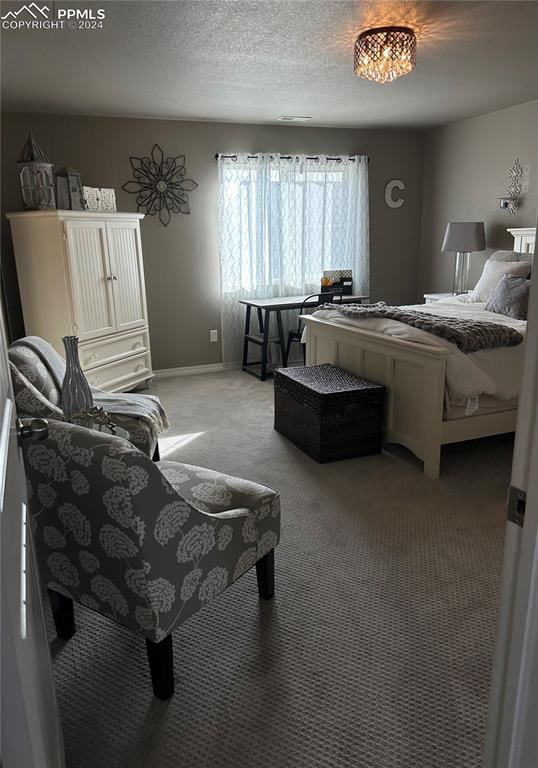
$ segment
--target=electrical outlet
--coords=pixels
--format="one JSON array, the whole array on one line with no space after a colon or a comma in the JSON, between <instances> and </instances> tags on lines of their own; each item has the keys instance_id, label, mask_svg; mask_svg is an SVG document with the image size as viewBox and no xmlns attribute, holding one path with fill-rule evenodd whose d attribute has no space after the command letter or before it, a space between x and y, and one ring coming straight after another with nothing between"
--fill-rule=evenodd
<instances>
[{"instance_id":1,"label":"electrical outlet","mask_svg":"<svg viewBox=\"0 0 538 768\"><path fill-rule=\"evenodd\" d=\"M218 342L218 330L210 330L210 342L213 343Z\"/></svg>"}]
</instances>

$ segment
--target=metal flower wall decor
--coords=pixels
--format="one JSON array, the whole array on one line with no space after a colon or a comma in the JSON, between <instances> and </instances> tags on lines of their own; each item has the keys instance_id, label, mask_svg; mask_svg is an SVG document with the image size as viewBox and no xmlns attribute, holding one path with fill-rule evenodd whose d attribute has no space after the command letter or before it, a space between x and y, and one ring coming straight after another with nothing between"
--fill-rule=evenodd
<instances>
[{"instance_id":1,"label":"metal flower wall decor","mask_svg":"<svg viewBox=\"0 0 538 768\"><path fill-rule=\"evenodd\" d=\"M123 190L136 195L137 209L149 215L158 215L161 223L165 226L169 224L172 213L190 213L188 198L188 193L199 186L192 179L186 178L185 155L165 159L163 151L159 145L155 144L152 149L150 157L137 157L131 156L129 160L133 170L134 179L121 186Z\"/></svg>"},{"instance_id":2,"label":"metal flower wall decor","mask_svg":"<svg viewBox=\"0 0 538 768\"><path fill-rule=\"evenodd\" d=\"M507 193L509 200L508 209L508 213L513 214L517 213L520 206L521 188L521 178L523 174L523 168L519 159L517 157L511 169L508 174L508 178L509 182L507 186Z\"/></svg>"}]
</instances>

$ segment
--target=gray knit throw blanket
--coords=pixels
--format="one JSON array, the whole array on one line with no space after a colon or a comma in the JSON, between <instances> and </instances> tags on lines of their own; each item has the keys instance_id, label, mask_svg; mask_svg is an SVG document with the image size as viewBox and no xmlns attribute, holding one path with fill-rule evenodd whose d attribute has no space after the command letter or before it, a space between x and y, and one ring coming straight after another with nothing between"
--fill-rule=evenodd
<instances>
[{"instance_id":1,"label":"gray knit throw blanket","mask_svg":"<svg viewBox=\"0 0 538 768\"><path fill-rule=\"evenodd\" d=\"M350 304L340 305L336 303L322 305L317 309L336 310L344 316L354 319L379 318L389 318L438 336L454 344L464 353L470 353L486 349L516 345L522 342L523 336L515 329L499 324L486 321L480 321L463 318L446 317L416 310L405 309L397 306L388 306L383 302L368 305Z\"/></svg>"},{"instance_id":2,"label":"gray knit throw blanket","mask_svg":"<svg viewBox=\"0 0 538 768\"><path fill-rule=\"evenodd\" d=\"M158 398L150 395L141 395L134 393L107 393L95 388L91 387L95 406L102 408L110 414L114 414L137 417L150 428L153 437L157 438L160 433L169 426L167 416ZM24 346L32 350L39 358L51 375L59 391L61 391L66 366L64 360L49 343L39 337L29 336L14 342L12 346Z\"/></svg>"}]
</instances>

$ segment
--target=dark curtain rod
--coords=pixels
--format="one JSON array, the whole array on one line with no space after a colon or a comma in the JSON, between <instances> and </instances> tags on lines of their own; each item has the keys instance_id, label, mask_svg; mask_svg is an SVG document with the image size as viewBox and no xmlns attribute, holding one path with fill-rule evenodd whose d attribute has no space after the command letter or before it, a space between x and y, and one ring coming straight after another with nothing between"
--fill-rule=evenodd
<instances>
[{"instance_id":1,"label":"dark curtain rod","mask_svg":"<svg viewBox=\"0 0 538 768\"><path fill-rule=\"evenodd\" d=\"M223 158L228 159L237 160L237 154L228 155L224 154L220 155L217 152L215 155L215 159L218 160L219 156ZM280 159L287 160L293 160L294 156L290 155L285 156L281 154ZM319 160L319 156L306 156L306 160ZM247 155L247 159L257 159L259 155ZM337 161L341 159L340 157L327 157L327 160L332 160ZM355 157L351 156L348 156L348 160L355 162ZM365 160L369 161L368 156Z\"/></svg>"}]
</instances>

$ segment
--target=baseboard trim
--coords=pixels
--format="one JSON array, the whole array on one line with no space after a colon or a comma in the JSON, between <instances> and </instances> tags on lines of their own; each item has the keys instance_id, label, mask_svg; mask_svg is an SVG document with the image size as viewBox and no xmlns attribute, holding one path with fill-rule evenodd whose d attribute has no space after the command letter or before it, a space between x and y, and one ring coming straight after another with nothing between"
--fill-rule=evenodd
<instances>
[{"instance_id":1,"label":"baseboard trim","mask_svg":"<svg viewBox=\"0 0 538 768\"><path fill-rule=\"evenodd\" d=\"M154 375L156 379L187 375L211 373L219 372L241 368L241 362L229 362L227 363L218 363L192 366L188 366L165 369L158 369L153 371Z\"/></svg>"}]
</instances>

